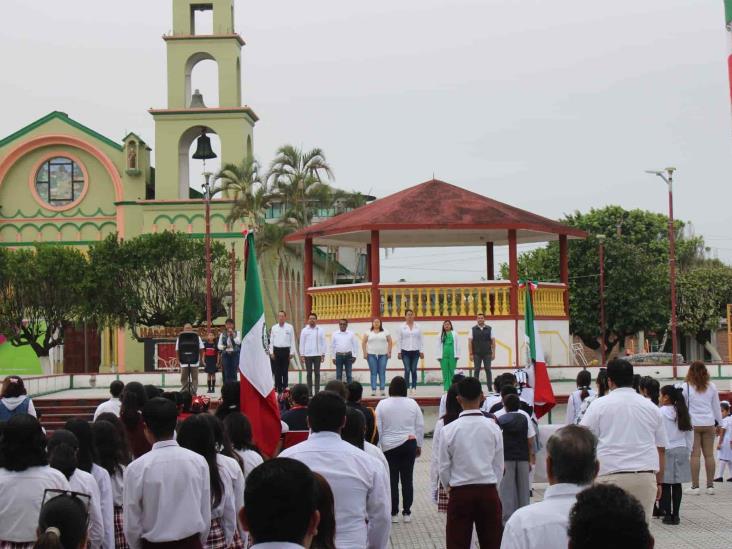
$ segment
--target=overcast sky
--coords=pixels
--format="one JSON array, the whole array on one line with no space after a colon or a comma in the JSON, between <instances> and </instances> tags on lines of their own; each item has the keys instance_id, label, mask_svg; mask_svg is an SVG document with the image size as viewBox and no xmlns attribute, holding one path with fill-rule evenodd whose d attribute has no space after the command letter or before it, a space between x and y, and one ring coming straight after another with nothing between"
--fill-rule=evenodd
<instances>
[{"instance_id":1,"label":"overcast sky","mask_svg":"<svg viewBox=\"0 0 732 549\"><path fill-rule=\"evenodd\" d=\"M322 148L335 171L337 186L382 196L435 177L548 217L611 204L666 212L665 185L643 170L676 165L676 216L693 224L719 258L732 263L731 116L726 64L727 47L722 0L615 0L611 2L576 0L373 0L366 2L335 0L238 0L236 10L237 30L247 42L243 56L244 100L261 118L255 129L254 152L265 165L283 143ZM4 0L0 26L0 136L8 134L52 110L59 110L115 140L134 130L154 147L154 127L147 108L166 106L165 48L160 36L171 29L171 0L96 1L92 0ZM384 265L384 280L478 280L485 263L480 249L398 250ZM204 65L193 79L210 105L210 71ZM497 260L506 260L505 250L497 250Z\"/></svg>"}]
</instances>

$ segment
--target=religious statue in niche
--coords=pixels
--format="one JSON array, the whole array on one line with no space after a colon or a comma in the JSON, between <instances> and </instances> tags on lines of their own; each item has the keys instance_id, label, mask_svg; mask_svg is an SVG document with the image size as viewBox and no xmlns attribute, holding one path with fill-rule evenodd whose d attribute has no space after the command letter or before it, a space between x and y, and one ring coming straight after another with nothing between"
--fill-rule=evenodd
<instances>
[{"instance_id":1,"label":"religious statue in niche","mask_svg":"<svg viewBox=\"0 0 732 549\"><path fill-rule=\"evenodd\" d=\"M138 170L137 159L137 144L135 141L131 141L128 143L127 166L127 170Z\"/></svg>"}]
</instances>

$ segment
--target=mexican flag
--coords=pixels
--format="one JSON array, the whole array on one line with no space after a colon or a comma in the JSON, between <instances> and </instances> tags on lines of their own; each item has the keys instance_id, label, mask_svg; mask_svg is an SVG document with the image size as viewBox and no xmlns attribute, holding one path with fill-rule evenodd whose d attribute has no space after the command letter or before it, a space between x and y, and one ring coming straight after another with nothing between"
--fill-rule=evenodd
<instances>
[{"instance_id":1,"label":"mexican flag","mask_svg":"<svg viewBox=\"0 0 732 549\"><path fill-rule=\"evenodd\" d=\"M247 245L247 253L246 276L242 330L242 339L239 363L241 392L240 401L242 412L249 418L252 428L253 440L266 456L273 456L280 437L281 427L279 409L273 383L269 354L267 348L267 336L261 288L256 258L253 232L249 231L246 235Z\"/></svg>"},{"instance_id":2,"label":"mexican flag","mask_svg":"<svg viewBox=\"0 0 732 549\"><path fill-rule=\"evenodd\" d=\"M527 347L527 369L529 373L529 385L533 388L534 398L534 409L536 416L540 418L554 407L556 402L551 383L549 377L537 325L534 316L534 309L533 304L534 292L538 287L537 283L530 281L523 281L519 287L525 290L525 309L524 313L525 335Z\"/></svg>"},{"instance_id":3,"label":"mexican flag","mask_svg":"<svg viewBox=\"0 0 732 549\"><path fill-rule=\"evenodd\" d=\"M730 96L732 100L732 0L724 0L725 16L725 24L727 32L728 50L728 73L730 85Z\"/></svg>"}]
</instances>

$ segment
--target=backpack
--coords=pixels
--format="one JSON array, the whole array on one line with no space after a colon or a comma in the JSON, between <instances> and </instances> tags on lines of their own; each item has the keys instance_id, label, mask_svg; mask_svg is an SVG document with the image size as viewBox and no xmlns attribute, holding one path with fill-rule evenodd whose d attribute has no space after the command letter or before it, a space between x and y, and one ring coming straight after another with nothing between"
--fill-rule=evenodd
<instances>
[{"instance_id":1,"label":"backpack","mask_svg":"<svg viewBox=\"0 0 732 549\"><path fill-rule=\"evenodd\" d=\"M25 398L17 407L12 410L8 409L2 400L0 400L0 421L5 422L9 420L12 417L18 414L27 414L28 412L30 400L29 398Z\"/></svg>"}]
</instances>

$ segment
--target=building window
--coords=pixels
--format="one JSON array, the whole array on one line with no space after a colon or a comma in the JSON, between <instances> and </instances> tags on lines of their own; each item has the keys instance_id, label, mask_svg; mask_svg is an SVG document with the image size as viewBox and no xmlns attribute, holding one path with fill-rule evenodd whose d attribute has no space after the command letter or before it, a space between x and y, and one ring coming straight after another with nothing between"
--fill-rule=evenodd
<instances>
[{"instance_id":1,"label":"building window","mask_svg":"<svg viewBox=\"0 0 732 549\"><path fill-rule=\"evenodd\" d=\"M39 198L47 204L54 207L63 207L72 204L81 198L86 182L81 167L71 159L63 157L54 157L43 163L36 174L35 187Z\"/></svg>"}]
</instances>

